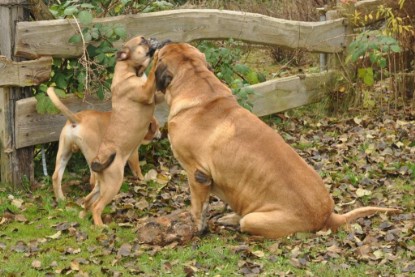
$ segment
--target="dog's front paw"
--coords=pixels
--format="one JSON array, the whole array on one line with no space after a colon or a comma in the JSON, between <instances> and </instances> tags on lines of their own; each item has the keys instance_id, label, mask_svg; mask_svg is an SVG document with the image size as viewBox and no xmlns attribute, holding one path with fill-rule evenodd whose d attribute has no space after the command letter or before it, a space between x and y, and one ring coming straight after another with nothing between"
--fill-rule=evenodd
<instances>
[{"instance_id":1,"label":"dog's front paw","mask_svg":"<svg viewBox=\"0 0 415 277\"><path fill-rule=\"evenodd\" d=\"M239 224L241 217L235 213L230 213L232 214L228 214L222 217L217 220L218 224L226 226L231 226L235 227L239 226Z\"/></svg>"},{"instance_id":2,"label":"dog's front paw","mask_svg":"<svg viewBox=\"0 0 415 277\"><path fill-rule=\"evenodd\" d=\"M197 234L200 235L206 234L208 230L207 222L208 221L203 218L196 219L193 215L192 218L192 219L194 223L196 226L197 230Z\"/></svg>"},{"instance_id":3,"label":"dog's front paw","mask_svg":"<svg viewBox=\"0 0 415 277\"><path fill-rule=\"evenodd\" d=\"M205 229L197 231L196 235L200 237L202 237L208 234L209 231L208 228L205 228Z\"/></svg>"},{"instance_id":4,"label":"dog's front paw","mask_svg":"<svg viewBox=\"0 0 415 277\"><path fill-rule=\"evenodd\" d=\"M159 50L156 50L154 54L153 59L152 72L155 72L156 66L157 68L158 60L158 56Z\"/></svg>"}]
</instances>

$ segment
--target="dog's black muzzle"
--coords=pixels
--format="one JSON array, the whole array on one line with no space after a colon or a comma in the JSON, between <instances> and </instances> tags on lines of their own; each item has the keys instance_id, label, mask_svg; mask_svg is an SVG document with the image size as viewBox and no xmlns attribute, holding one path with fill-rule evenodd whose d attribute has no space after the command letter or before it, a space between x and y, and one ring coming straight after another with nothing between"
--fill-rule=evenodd
<instances>
[{"instance_id":1,"label":"dog's black muzzle","mask_svg":"<svg viewBox=\"0 0 415 277\"><path fill-rule=\"evenodd\" d=\"M148 55L151 57L153 57L154 54L157 49L161 49L164 46L169 43L171 43L171 40L167 39L162 41L158 41L158 40L154 38L150 38L149 40L150 48Z\"/></svg>"}]
</instances>

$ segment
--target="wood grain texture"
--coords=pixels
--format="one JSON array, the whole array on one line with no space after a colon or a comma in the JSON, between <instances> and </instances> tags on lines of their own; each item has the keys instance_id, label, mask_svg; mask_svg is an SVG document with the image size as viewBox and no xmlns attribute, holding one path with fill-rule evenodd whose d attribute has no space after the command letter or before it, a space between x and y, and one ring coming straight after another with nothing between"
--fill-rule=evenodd
<instances>
[{"instance_id":1,"label":"wood grain texture","mask_svg":"<svg viewBox=\"0 0 415 277\"><path fill-rule=\"evenodd\" d=\"M26 0L1 0L0 2L0 6L6 6L6 7L10 6L14 6L24 4L26 4Z\"/></svg>"},{"instance_id":2,"label":"wood grain texture","mask_svg":"<svg viewBox=\"0 0 415 277\"><path fill-rule=\"evenodd\" d=\"M254 105L253 109L253 113L259 116L263 116L279 112L320 101L325 92L325 87L327 82L331 76L331 72L322 72L324 73L308 74L303 77L295 76L272 80L251 86L251 87L257 93L253 97L252 101Z\"/></svg>"},{"instance_id":3,"label":"wood grain texture","mask_svg":"<svg viewBox=\"0 0 415 277\"><path fill-rule=\"evenodd\" d=\"M50 78L52 64L53 60L52 57L43 57L39 59L35 60L18 62L14 62L8 59L4 56L0 56L0 86L13 86L24 87L29 86L38 85L46 81Z\"/></svg>"},{"instance_id":4,"label":"wood grain texture","mask_svg":"<svg viewBox=\"0 0 415 277\"><path fill-rule=\"evenodd\" d=\"M319 101L324 91L323 87L330 76L329 72L324 73L305 75L306 77L302 79L296 76L278 79L251 86L255 92L251 100L254 105L253 112L259 116L262 116L282 111L310 103ZM36 99L33 97L18 101L16 108L16 147L22 147L55 141L59 140L59 134L67 119L62 115L41 115L36 112ZM103 111L107 111L111 109L111 104L109 100L105 102L95 99L88 99L84 101L73 95L61 100L62 102L75 112L87 109L91 109ZM159 121L161 126L165 125L169 111L167 104L164 102L156 106L155 116Z\"/></svg>"},{"instance_id":5,"label":"wood grain texture","mask_svg":"<svg viewBox=\"0 0 415 277\"><path fill-rule=\"evenodd\" d=\"M149 13L95 19L93 23L100 23L110 25L120 24L126 28L129 37L140 35L162 39L168 38L178 42L188 42L201 39L225 39L232 38L252 43L282 46L292 48L303 48L312 52L324 52L331 53L343 51L346 32L343 18L324 22L307 22L284 20L258 14L244 12L208 9L181 9ZM36 58L42 56L67 57L76 57L82 54L82 46L68 43L69 38L78 31L74 20L59 19L61 20L54 20L31 22L18 22L17 27L17 33L15 55L29 58Z\"/></svg>"}]
</instances>

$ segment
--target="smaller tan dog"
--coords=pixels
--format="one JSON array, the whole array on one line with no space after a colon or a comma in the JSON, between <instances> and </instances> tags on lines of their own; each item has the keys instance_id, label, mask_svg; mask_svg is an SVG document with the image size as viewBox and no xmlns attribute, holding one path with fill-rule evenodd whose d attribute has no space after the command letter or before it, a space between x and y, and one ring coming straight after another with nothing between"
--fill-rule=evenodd
<instances>
[{"instance_id":1,"label":"smaller tan dog","mask_svg":"<svg viewBox=\"0 0 415 277\"><path fill-rule=\"evenodd\" d=\"M146 134L153 116L157 99L155 95L155 74L154 65L147 78L144 72L149 64L152 56L160 43L153 40L148 40L143 37L135 37L127 42L117 54L117 60L111 87L112 99L112 113L108 127L100 145L96 156L91 163L91 169L96 172L96 185L93 190L84 200L85 211L81 213L82 217L88 210L92 210L94 225L103 226L101 215L104 208L114 197L118 193L123 181L124 167L131 154L135 151Z\"/></svg>"},{"instance_id":2,"label":"smaller tan dog","mask_svg":"<svg viewBox=\"0 0 415 277\"><path fill-rule=\"evenodd\" d=\"M54 193L56 200L64 200L65 198L62 189L61 183L64 171L73 153L80 151L82 152L89 165L98 151L99 146L108 126L110 120L111 112L103 112L91 110L87 110L76 113L74 113L65 106L56 95L53 88L49 86L47 93L54 104L61 112L68 119L60 134L59 145L56 161L55 169L52 177ZM132 172L133 176L142 180L143 176L140 168L139 161L138 149L131 154L128 160L128 164ZM140 145L150 143L153 138L160 136L159 125L155 117L153 117L146 135ZM95 186L96 173L90 170L90 178L89 182L92 188Z\"/></svg>"}]
</instances>

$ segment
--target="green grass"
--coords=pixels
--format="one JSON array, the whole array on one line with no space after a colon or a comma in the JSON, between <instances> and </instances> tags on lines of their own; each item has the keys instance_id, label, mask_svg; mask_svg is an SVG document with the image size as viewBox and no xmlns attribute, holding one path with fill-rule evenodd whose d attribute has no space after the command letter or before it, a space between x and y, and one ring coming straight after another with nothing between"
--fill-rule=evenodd
<instances>
[{"instance_id":1,"label":"green grass","mask_svg":"<svg viewBox=\"0 0 415 277\"><path fill-rule=\"evenodd\" d=\"M320 261L330 243L337 243L342 247L342 241L346 240L348 233L343 231L325 236L318 236L306 233L279 240L250 240L249 236L230 230L224 230L195 239L187 245L161 248L156 248L138 244L136 232L133 227L122 227L112 222L106 229L99 228L92 226L90 218L80 219L78 215L80 209L70 201L66 202L54 203L50 186L46 185L30 194L15 194L14 198L24 200L22 208L17 208L12 205L7 192L0 193L0 210L3 215L7 212L24 215L27 221L10 220L0 225L0 235L3 245L0 249L0 258L3 262L0 271L1 276L43 276L48 273L73 274L83 272L93 276L112 275L118 272L126 276L134 275L153 276L185 276L187 271L192 271L198 276L230 276L241 275L244 267L261 267L261 276L273 276L288 272L296 276L304 276L311 273L317 276L365 276L375 272L398 273L400 268L394 268L389 264L377 266L376 270L362 261L353 262L349 247L343 246L346 256ZM117 256L120 246L126 243L136 249L127 257ZM295 259L302 256L308 262L303 266L295 265L292 260L293 251L297 247L301 253ZM65 222L74 227L64 230L59 234L56 226ZM35 261L40 261L40 267L36 268L31 264ZM242 246L246 246L246 250L236 250ZM255 256L256 250L264 255ZM271 247L277 243L278 247ZM410 188L403 186L404 190Z\"/></svg>"}]
</instances>

